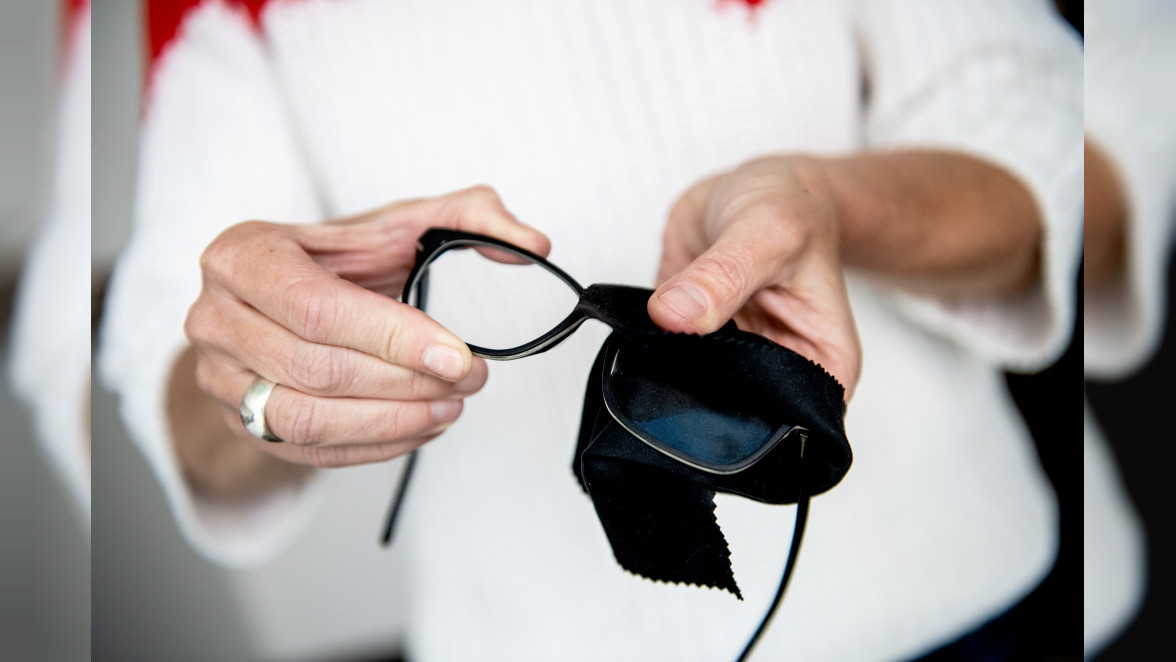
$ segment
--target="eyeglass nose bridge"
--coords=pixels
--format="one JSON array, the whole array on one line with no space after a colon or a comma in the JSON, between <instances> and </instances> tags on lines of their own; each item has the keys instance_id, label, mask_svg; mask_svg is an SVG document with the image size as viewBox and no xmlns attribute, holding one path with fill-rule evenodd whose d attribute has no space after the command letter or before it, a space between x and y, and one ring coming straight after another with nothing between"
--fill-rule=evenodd
<instances>
[{"instance_id":1,"label":"eyeglass nose bridge","mask_svg":"<svg viewBox=\"0 0 1176 662\"><path fill-rule=\"evenodd\" d=\"M581 295L576 308L583 316L603 322L615 330L641 332L664 333L649 317L647 309L648 301L654 291L648 288L611 284L594 284L587 287Z\"/></svg>"}]
</instances>

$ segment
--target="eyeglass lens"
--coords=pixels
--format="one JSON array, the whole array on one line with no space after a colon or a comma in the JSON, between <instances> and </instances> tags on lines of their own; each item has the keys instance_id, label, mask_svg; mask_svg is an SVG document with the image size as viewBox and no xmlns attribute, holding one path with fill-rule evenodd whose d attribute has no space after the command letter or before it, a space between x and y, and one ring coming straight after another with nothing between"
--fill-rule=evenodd
<instances>
[{"instance_id":1,"label":"eyeglass lens","mask_svg":"<svg viewBox=\"0 0 1176 662\"><path fill-rule=\"evenodd\" d=\"M780 433L781 424L763 419L758 394L740 392L737 379L721 366L708 364L701 356L654 359L632 351L616 353L610 358L605 377L606 401L615 418L656 448L704 469L719 472L738 470L760 452ZM510 350L534 341L561 324L575 308L580 295L569 284L543 266L523 256L495 247L471 243L451 244L427 264L427 312L468 344L492 350Z\"/></svg>"},{"instance_id":2,"label":"eyeglass lens","mask_svg":"<svg viewBox=\"0 0 1176 662\"><path fill-rule=\"evenodd\" d=\"M496 350L506 350L525 344L543 335L558 325L576 307L578 294L548 270L526 259L494 248L462 246L448 249L429 263L427 313L468 344Z\"/></svg>"},{"instance_id":3,"label":"eyeglass lens","mask_svg":"<svg viewBox=\"0 0 1176 662\"><path fill-rule=\"evenodd\" d=\"M681 357L682 365L675 366L627 354L622 349L613 356L606 373L607 400L611 409L639 432L708 468L733 467L753 456L771 440L779 428L747 408L747 401L730 397L732 384L716 383L717 375L706 375L686 366L689 358Z\"/></svg>"}]
</instances>

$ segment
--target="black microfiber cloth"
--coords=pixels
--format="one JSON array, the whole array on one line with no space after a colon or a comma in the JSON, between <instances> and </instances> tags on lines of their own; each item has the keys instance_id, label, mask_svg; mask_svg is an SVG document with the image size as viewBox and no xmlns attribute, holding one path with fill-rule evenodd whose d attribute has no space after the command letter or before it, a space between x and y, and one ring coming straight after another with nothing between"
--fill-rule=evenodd
<instances>
[{"instance_id":1,"label":"black microfiber cloth","mask_svg":"<svg viewBox=\"0 0 1176 662\"><path fill-rule=\"evenodd\" d=\"M715 517L715 492L736 494L769 504L795 504L802 493L813 496L834 487L847 472L853 458L844 429L843 387L816 363L761 336L741 331L731 323L716 333L703 336L662 332L649 318L645 307L652 290L624 286L590 286L579 303L582 313L608 323L614 330L603 345L590 372L573 471L593 503L616 558L624 569L652 580L721 588L742 599L731 569L729 548ZM696 402L718 403L723 411L733 405L756 412L774 426L803 425L805 438L790 434L748 467L733 473L717 474L695 468L657 450L628 431L606 407L606 398L616 411L619 397L627 408L678 406L670 399L677 390L687 390ZM624 357L627 380L642 382L622 389L609 381L607 370L618 357ZM659 384L672 384L674 389L660 389Z\"/></svg>"}]
</instances>

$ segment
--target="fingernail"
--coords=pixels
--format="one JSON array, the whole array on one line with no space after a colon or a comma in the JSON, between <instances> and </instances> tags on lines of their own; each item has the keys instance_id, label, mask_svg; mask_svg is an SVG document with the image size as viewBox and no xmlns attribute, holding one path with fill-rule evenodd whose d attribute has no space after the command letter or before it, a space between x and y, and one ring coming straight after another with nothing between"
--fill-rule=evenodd
<instances>
[{"instance_id":1,"label":"fingernail","mask_svg":"<svg viewBox=\"0 0 1176 662\"><path fill-rule=\"evenodd\" d=\"M464 366L461 354L456 349L443 345L437 344L429 347L422 358L425 367L439 376L450 381L454 381L461 378Z\"/></svg>"},{"instance_id":2,"label":"fingernail","mask_svg":"<svg viewBox=\"0 0 1176 662\"><path fill-rule=\"evenodd\" d=\"M461 401L447 400L439 400L430 403L430 413L434 424L446 424L455 421L461 413L463 405Z\"/></svg>"},{"instance_id":3,"label":"fingernail","mask_svg":"<svg viewBox=\"0 0 1176 662\"><path fill-rule=\"evenodd\" d=\"M674 287L661 295L659 299L669 308L688 321L695 321L705 313L707 305L705 297L699 289L687 283L683 283Z\"/></svg>"}]
</instances>

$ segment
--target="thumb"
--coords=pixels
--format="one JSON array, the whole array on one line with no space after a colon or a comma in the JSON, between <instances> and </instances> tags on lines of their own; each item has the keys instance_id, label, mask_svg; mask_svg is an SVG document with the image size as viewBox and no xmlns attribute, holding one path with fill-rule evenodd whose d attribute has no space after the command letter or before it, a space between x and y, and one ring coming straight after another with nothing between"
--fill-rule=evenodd
<instances>
[{"instance_id":1,"label":"thumb","mask_svg":"<svg viewBox=\"0 0 1176 662\"><path fill-rule=\"evenodd\" d=\"M730 319L741 309L752 295L766 283L772 273L770 253L755 236L741 232L732 224L713 246L695 259L680 272L672 276L659 286L648 302L648 311L651 318L658 326L670 331L701 334L715 331Z\"/></svg>"}]
</instances>

